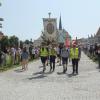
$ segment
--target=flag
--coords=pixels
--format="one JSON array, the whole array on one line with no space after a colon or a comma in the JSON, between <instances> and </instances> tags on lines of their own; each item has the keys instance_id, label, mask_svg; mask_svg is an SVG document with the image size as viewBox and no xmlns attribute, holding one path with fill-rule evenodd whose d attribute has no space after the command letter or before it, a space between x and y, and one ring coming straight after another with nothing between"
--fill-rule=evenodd
<instances>
[{"instance_id":1,"label":"flag","mask_svg":"<svg viewBox=\"0 0 100 100\"><path fill-rule=\"evenodd\" d=\"M67 31L66 36L65 44L67 48L70 46L70 40L68 32Z\"/></svg>"},{"instance_id":2,"label":"flag","mask_svg":"<svg viewBox=\"0 0 100 100\"><path fill-rule=\"evenodd\" d=\"M77 44L76 41L77 40L72 40L72 45Z\"/></svg>"}]
</instances>

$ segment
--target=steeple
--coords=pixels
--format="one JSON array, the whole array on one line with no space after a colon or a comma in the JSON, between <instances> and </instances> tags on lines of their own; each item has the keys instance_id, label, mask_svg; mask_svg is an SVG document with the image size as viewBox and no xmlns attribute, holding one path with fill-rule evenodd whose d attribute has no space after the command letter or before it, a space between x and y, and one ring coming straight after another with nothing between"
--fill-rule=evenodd
<instances>
[{"instance_id":1,"label":"steeple","mask_svg":"<svg viewBox=\"0 0 100 100\"><path fill-rule=\"evenodd\" d=\"M59 26L59 30L62 30L62 25L61 16L60 14Z\"/></svg>"}]
</instances>

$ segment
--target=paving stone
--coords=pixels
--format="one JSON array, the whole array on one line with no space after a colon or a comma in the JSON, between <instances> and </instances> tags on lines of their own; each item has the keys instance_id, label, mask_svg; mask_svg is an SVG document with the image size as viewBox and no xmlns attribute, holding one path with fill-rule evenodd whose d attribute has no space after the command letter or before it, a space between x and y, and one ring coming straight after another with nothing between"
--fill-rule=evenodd
<instances>
[{"instance_id":1,"label":"paving stone","mask_svg":"<svg viewBox=\"0 0 100 100\"><path fill-rule=\"evenodd\" d=\"M29 63L28 68L28 70L23 72L20 71L21 67L11 70L7 71L3 73L0 73L0 100L100 100L100 73L97 68L96 70L97 64L91 61L87 56L82 53L82 57L79 63L79 75L75 76L70 76L68 75L73 72L72 71L71 61L68 65L68 70L66 74L62 74L63 68L62 66L58 66L56 63L56 68L55 72L51 73L49 73L49 66L47 66L47 69L44 75L40 72L42 71L41 62L42 61L38 60L34 62Z\"/></svg>"}]
</instances>

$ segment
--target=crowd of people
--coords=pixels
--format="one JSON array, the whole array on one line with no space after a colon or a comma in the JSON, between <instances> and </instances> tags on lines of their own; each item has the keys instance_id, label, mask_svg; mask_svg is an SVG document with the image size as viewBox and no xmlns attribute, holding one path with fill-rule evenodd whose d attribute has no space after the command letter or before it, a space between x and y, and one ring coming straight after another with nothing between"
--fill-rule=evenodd
<instances>
[{"instance_id":1,"label":"crowd of people","mask_svg":"<svg viewBox=\"0 0 100 100\"><path fill-rule=\"evenodd\" d=\"M41 61L43 65L43 73L45 72L46 68L46 67L48 64L49 62L50 66L50 72L54 72L55 70L55 61L57 57L57 64L58 62L60 67L62 64L63 68L63 73L66 73L67 69L68 61L72 61L72 64L73 70L72 74L78 74L78 63L81 57L81 49L79 45L73 44L72 47L67 47L64 45L55 46L53 45L48 46L48 47L44 45L41 46L40 53Z\"/></svg>"},{"instance_id":2,"label":"crowd of people","mask_svg":"<svg viewBox=\"0 0 100 100\"><path fill-rule=\"evenodd\" d=\"M96 43L93 45L88 44L83 46L83 50L85 54L91 58L94 58L97 62L98 60L98 67L100 70L100 44L98 43Z\"/></svg>"},{"instance_id":3,"label":"crowd of people","mask_svg":"<svg viewBox=\"0 0 100 100\"><path fill-rule=\"evenodd\" d=\"M39 56L39 47L35 47L33 46L20 48L12 46L13 47L8 47L2 50L0 50L0 66L9 66L10 67L14 65L21 64L19 63L24 64L25 62L24 60L23 62L21 61L25 58L26 59L27 58L29 60L33 60L38 58ZM28 56L29 57L26 57L26 53L23 52L27 52Z\"/></svg>"},{"instance_id":4,"label":"crowd of people","mask_svg":"<svg viewBox=\"0 0 100 100\"><path fill-rule=\"evenodd\" d=\"M43 44L42 43L41 47L34 47L34 46L19 48L11 47L7 48L3 51L0 50L0 66L5 66L9 65L10 66L18 64L21 64L22 66L22 70L27 70L28 68L28 62L29 60L33 60L39 58L41 58L41 60L43 67L43 73L45 72L46 68L46 66L50 65L50 72L54 72L55 70L56 64L56 60L58 64L59 62L59 66L63 65L63 73L66 73L67 69L68 62L71 61L72 63L72 74L76 74L80 73L78 71L78 64L80 60L81 56L81 50L82 50L87 54L90 56L96 56L98 60L99 63L98 64L100 69L100 45L95 44L94 48L93 46L87 47L89 46L83 46L83 47L74 43L69 47L65 47L67 46L60 44L62 45L56 45L52 44L48 46Z\"/></svg>"}]
</instances>

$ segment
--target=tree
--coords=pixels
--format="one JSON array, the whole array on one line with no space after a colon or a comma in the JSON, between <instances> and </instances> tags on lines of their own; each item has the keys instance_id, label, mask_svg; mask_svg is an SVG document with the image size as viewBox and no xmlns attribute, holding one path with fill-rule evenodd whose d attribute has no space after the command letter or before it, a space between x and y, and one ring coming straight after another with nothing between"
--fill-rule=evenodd
<instances>
[{"instance_id":1,"label":"tree","mask_svg":"<svg viewBox=\"0 0 100 100\"><path fill-rule=\"evenodd\" d=\"M20 48L23 48L23 41L20 41Z\"/></svg>"},{"instance_id":2,"label":"tree","mask_svg":"<svg viewBox=\"0 0 100 100\"><path fill-rule=\"evenodd\" d=\"M30 44L30 41L29 40L25 40L24 44L25 43L26 44Z\"/></svg>"},{"instance_id":3,"label":"tree","mask_svg":"<svg viewBox=\"0 0 100 100\"><path fill-rule=\"evenodd\" d=\"M12 36L9 38L10 46L13 46L18 47L19 41L18 37L14 36Z\"/></svg>"},{"instance_id":4,"label":"tree","mask_svg":"<svg viewBox=\"0 0 100 100\"><path fill-rule=\"evenodd\" d=\"M4 51L7 46L8 48L10 44L9 41L8 36L4 36L0 41L1 46L1 50Z\"/></svg>"}]
</instances>

